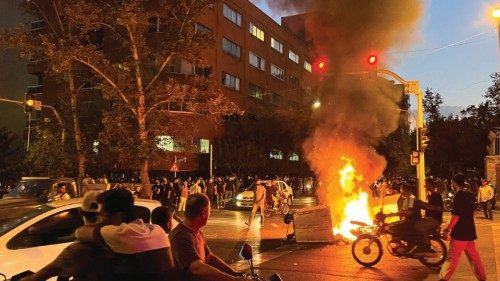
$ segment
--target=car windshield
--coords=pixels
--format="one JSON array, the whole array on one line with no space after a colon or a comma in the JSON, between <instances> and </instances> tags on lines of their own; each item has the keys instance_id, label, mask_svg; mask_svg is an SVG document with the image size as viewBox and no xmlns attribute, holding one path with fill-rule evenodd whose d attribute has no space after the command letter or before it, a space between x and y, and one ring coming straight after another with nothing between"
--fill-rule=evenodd
<instances>
[{"instance_id":1,"label":"car windshield","mask_svg":"<svg viewBox=\"0 0 500 281\"><path fill-rule=\"evenodd\" d=\"M52 209L54 208L47 205L43 205L34 209L27 209L25 213L20 214L20 215L13 218L9 218L4 220L0 220L0 237L11 230L12 229L33 218L39 215Z\"/></svg>"},{"instance_id":2,"label":"car windshield","mask_svg":"<svg viewBox=\"0 0 500 281\"><path fill-rule=\"evenodd\" d=\"M47 194L50 190L51 185L53 181L47 180L32 180L26 181L22 180L17 184L15 188L10 191L4 198L38 198L42 196Z\"/></svg>"}]
</instances>

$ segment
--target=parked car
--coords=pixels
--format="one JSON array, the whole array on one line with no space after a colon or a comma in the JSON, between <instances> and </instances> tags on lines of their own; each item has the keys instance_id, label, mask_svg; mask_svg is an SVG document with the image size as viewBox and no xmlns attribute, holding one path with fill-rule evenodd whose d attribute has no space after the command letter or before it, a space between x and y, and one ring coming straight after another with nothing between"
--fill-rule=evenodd
<instances>
[{"instance_id":1,"label":"parked car","mask_svg":"<svg viewBox=\"0 0 500 281\"><path fill-rule=\"evenodd\" d=\"M234 198L230 200L226 203L226 207L233 208L251 208L253 203L253 191L255 183L253 183L242 192L238 194ZM288 201L289 206L291 206L293 199L293 188L283 181L279 180L277 182L279 188L285 195ZM261 184L265 186L270 184L272 180L261 180Z\"/></svg>"},{"instance_id":2,"label":"parked car","mask_svg":"<svg viewBox=\"0 0 500 281\"><path fill-rule=\"evenodd\" d=\"M62 200L44 204L30 210L26 209L24 213L15 218L3 221L0 225L0 273L5 274L9 278L16 274L26 270L37 271L44 266L53 261L62 250L75 240L73 233L79 227L83 225L83 220L77 209L81 206L82 198ZM134 213L145 221L150 222L151 213L153 209L162 205L156 200L136 199ZM174 219L174 227L178 224Z\"/></svg>"},{"instance_id":3,"label":"parked car","mask_svg":"<svg viewBox=\"0 0 500 281\"><path fill-rule=\"evenodd\" d=\"M65 185L66 189L71 198L79 197L76 182L73 178L61 178L39 177L22 177L18 184L8 193L4 195L0 202L0 223L11 218L15 218L29 210L36 208L45 203L51 202L55 200L56 191L58 186Z\"/></svg>"}]
</instances>

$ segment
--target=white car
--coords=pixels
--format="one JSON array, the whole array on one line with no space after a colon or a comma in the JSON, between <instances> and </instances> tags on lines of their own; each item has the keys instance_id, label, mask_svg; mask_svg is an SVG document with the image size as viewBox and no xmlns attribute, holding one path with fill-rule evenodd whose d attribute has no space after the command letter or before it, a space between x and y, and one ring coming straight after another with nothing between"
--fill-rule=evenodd
<instances>
[{"instance_id":1,"label":"white car","mask_svg":"<svg viewBox=\"0 0 500 281\"><path fill-rule=\"evenodd\" d=\"M242 192L237 195L232 201L228 202L228 207L245 208L251 208L253 204L254 195L253 191L255 183L253 183ZM290 206L293 200L293 189L288 184L281 180L277 180L278 187L283 193L287 199ZM261 180L261 184L265 186L270 184L272 180Z\"/></svg>"},{"instance_id":2,"label":"white car","mask_svg":"<svg viewBox=\"0 0 500 281\"><path fill-rule=\"evenodd\" d=\"M13 219L7 220L0 224L0 273L4 274L9 279L14 275L29 270L36 272L44 266L53 261L62 250L75 240L73 234L76 228L83 225L83 220L77 209L81 206L82 198L56 201L36 207ZM149 223L152 210L162 205L157 201L141 199L135 199L135 204L134 213L145 221ZM174 226L178 223L174 220ZM50 280L56 280L55 277Z\"/></svg>"}]
</instances>

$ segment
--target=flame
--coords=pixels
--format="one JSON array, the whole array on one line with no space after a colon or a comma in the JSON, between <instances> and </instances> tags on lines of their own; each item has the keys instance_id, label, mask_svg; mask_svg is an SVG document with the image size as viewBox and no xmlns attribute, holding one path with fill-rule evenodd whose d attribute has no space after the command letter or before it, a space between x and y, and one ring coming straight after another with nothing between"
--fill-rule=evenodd
<instances>
[{"instance_id":1,"label":"flame","mask_svg":"<svg viewBox=\"0 0 500 281\"><path fill-rule=\"evenodd\" d=\"M363 179L362 175L357 174L356 170L352 164L353 160L345 156L341 158L344 162L346 162L342 169L339 170L339 183L344 196L342 205L344 206L341 217L342 221L337 225L335 226L333 231L335 235L339 234L348 239L352 240L356 237L350 232L357 227L350 222L353 221L357 221L371 224L373 220L369 206L368 195L361 187Z\"/></svg>"}]
</instances>

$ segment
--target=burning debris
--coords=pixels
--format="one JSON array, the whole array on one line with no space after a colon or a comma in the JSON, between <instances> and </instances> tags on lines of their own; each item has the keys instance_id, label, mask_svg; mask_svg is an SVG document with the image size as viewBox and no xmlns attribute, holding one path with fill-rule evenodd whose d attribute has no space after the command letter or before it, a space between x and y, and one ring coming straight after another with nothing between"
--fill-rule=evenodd
<instances>
[{"instance_id":1,"label":"burning debris","mask_svg":"<svg viewBox=\"0 0 500 281\"><path fill-rule=\"evenodd\" d=\"M282 11L293 13L304 13L306 38L311 39L316 55L328 57L330 69L318 88L322 105L314 132L303 146L305 153L310 165L325 188L320 200L330 205L335 234L352 239L350 220L355 220L371 224L374 213L372 208L379 208L380 202L372 202L368 188L384 171L387 162L382 156L378 155L373 147L382 139L397 129L400 116L400 103L403 92L387 81L359 74L367 69L363 64L367 55L376 52L383 58L377 67L384 68L381 64L390 60L385 55L389 49L416 41L415 27L422 12L422 0L401 0L267 0L269 7Z\"/></svg>"}]
</instances>

